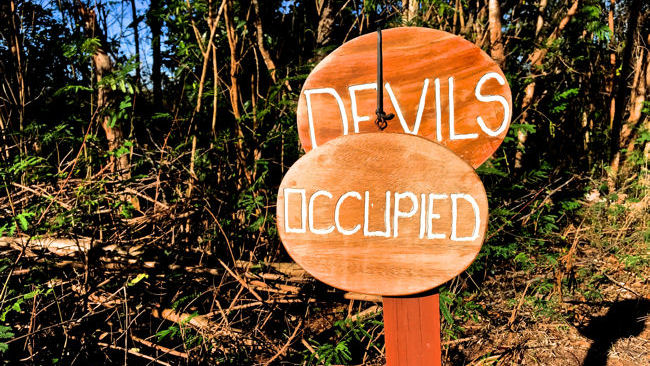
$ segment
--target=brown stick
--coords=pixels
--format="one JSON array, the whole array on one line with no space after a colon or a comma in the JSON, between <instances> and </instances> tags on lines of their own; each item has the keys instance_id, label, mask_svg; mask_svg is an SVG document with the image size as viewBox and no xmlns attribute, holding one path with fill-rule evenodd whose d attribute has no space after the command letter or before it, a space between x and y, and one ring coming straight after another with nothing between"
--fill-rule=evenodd
<instances>
[{"instance_id":1,"label":"brown stick","mask_svg":"<svg viewBox=\"0 0 650 366\"><path fill-rule=\"evenodd\" d=\"M172 309L164 309L160 310L155 307L152 311L152 315L157 318L161 318L178 324L187 324L192 326L202 331L208 331L211 325L209 320L200 315L194 316L192 314L184 313L180 313Z\"/></svg>"},{"instance_id":2,"label":"brown stick","mask_svg":"<svg viewBox=\"0 0 650 366\"><path fill-rule=\"evenodd\" d=\"M157 349L163 352L163 354L167 354L179 357L186 359L190 359L187 353L178 351L165 347L159 345L144 339L131 335L131 339L132 339L137 342L145 345L149 347Z\"/></svg>"},{"instance_id":3,"label":"brown stick","mask_svg":"<svg viewBox=\"0 0 650 366\"><path fill-rule=\"evenodd\" d=\"M35 190L31 188L15 182L11 182L11 184L17 187L25 190L35 194L40 197L45 198L51 201L55 202L65 209L69 210L73 209L71 208L73 207L59 200L55 197L51 195L46 192L40 192Z\"/></svg>"},{"instance_id":4,"label":"brown stick","mask_svg":"<svg viewBox=\"0 0 650 366\"><path fill-rule=\"evenodd\" d=\"M146 359L164 366L172 366L169 363L161 361L156 358L140 353L132 349L127 349L123 347L117 346L110 344L102 342L98 342L97 345L102 347L109 348L120 351L125 352L126 352L135 356Z\"/></svg>"},{"instance_id":5,"label":"brown stick","mask_svg":"<svg viewBox=\"0 0 650 366\"><path fill-rule=\"evenodd\" d=\"M513 325L516 318L516 315L518 311L522 305L525 299L525 296L529 287L531 282L529 282L531 281L527 282L526 286L522 293L518 303L516 307L514 308L508 321L508 327L510 327Z\"/></svg>"},{"instance_id":6,"label":"brown stick","mask_svg":"<svg viewBox=\"0 0 650 366\"><path fill-rule=\"evenodd\" d=\"M382 297L377 295L370 295L351 292L348 292L344 294L344 298L350 300L356 300L372 302L382 302Z\"/></svg>"},{"instance_id":7,"label":"brown stick","mask_svg":"<svg viewBox=\"0 0 650 366\"><path fill-rule=\"evenodd\" d=\"M281 356L285 354L288 348L293 341L293 340L296 336L302 325L302 319L301 319L291 335L280 350L271 358L267 361L265 362L265 366L270 364L276 359Z\"/></svg>"},{"instance_id":8,"label":"brown stick","mask_svg":"<svg viewBox=\"0 0 650 366\"><path fill-rule=\"evenodd\" d=\"M382 307L378 305L374 305L356 314L348 316L346 320L354 321L352 322L357 321L369 318L377 315L381 313L382 309Z\"/></svg>"},{"instance_id":9,"label":"brown stick","mask_svg":"<svg viewBox=\"0 0 650 366\"><path fill-rule=\"evenodd\" d=\"M253 289L239 276L228 267L223 261L219 259L219 262L230 275L234 278L245 288L258 300L260 301L264 301L260 295Z\"/></svg>"},{"instance_id":10,"label":"brown stick","mask_svg":"<svg viewBox=\"0 0 650 366\"><path fill-rule=\"evenodd\" d=\"M77 240L73 239L65 239L46 237L38 238L12 237L0 237L0 246L7 246L17 250L47 250L54 254L64 256L69 256L75 254L80 251L83 252L87 252L91 246L91 240L87 239L81 239Z\"/></svg>"}]
</instances>

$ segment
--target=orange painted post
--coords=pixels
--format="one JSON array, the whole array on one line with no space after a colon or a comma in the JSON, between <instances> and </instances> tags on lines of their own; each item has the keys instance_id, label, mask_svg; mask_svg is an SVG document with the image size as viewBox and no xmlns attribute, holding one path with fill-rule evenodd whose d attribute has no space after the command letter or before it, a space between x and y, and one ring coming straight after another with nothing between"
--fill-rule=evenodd
<instances>
[{"instance_id":1,"label":"orange painted post","mask_svg":"<svg viewBox=\"0 0 650 366\"><path fill-rule=\"evenodd\" d=\"M383 297L383 305L385 336L385 353L388 366L441 366L441 354L439 296L437 288L427 293L409 297Z\"/></svg>"}]
</instances>

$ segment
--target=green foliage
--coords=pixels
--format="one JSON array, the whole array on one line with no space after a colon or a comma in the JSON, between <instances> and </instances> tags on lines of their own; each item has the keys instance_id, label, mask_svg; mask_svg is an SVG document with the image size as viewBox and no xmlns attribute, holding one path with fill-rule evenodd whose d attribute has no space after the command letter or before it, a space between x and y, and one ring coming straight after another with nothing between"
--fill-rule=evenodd
<instances>
[{"instance_id":1,"label":"green foliage","mask_svg":"<svg viewBox=\"0 0 650 366\"><path fill-rule=\"evenodd\" d=\"M0 325L0 340L3 339L9 339L14 337L14 333L12 331L11 333L12 328L7 326L4 326ZM0 341L0 353L4 353L8 350L9 346L7 343Z\"/></svg>"},{"instance_id":2,"label":"green foliage","mask_svg":"<svg viewBox=\"0 0 650 366\"><path fill-rule=\"evenodd\" d=\"M135 58L131 58L126 62L118 67L110 74L103 77L99 83L99 87L110 87L113 91L120 90L123 94L132 95L138 91L138 86L131 81L131 75L139 65L135 60ZM120 102L119 110L123 110L131 106L128 100ZM126 103L129 103L127 106Z\"/></svg>"},{"instance_id":3,"label":"green foliage","mask_svg":"<svg viewBox=\"0 0 650 366\"><path fill-rule=\"evenodd\" d=\"M328 343L320 344L316 341L312 341L317 347L315 352L309 356L307 360L310 364L314 362L325 365L330 365L334 363L339 364L345 364L352 360L350 352L348 348L348 340L343 340L333 344Z\"/></svg>"},{"instance_id":4,"label":"green foliage","mask_svg":"<svg viewBox=\"0 0 650 366\"><path fill-rule=\"evenodd\" d=\"M553 101L557 103L551 110L553 113L557 113L564 112L572 101L574 97L581 91L577 88L571 88L553 96Z\"/></svg>"},{"instance_id":5,"label":"green foliage","mask_svg":"<svg viewBox=\"0 0 650 366\"><path fill-rule=\"evenodd\" d=\"M315 353L307 352L304 353L304 360L309 364L329 365L334 364L348 364L352 359L352 352L350 348L351 341L359 343L363 342L368 343L367 347L373 347L373 337L369 330L371 328L375 328L383 323L373 318L381 313L376 313L369 318L358 320L345 319L334 322L335 332L335 336L333 340L329 342L322 343L310 338L310 342L314 347Z\"/></svg>"},{"instance_id":6,"label":"green foliage","mask_svg":"<svg viewBox=\"0 0 650 366\"><path fill-rule=\"evenodd\" d=\"M601 20L602 19L601 15L604 13L602 7L598 4L590 4L583 6L580 10L581 15L586 23L585 27L593 36L597 41L602 41L606 42L610 41L612 36L611 31L607 23Z\"/></svg>"},{"instance_id":7,"label":"green foliage","mask_svg":"<svg viewBox=\"0 0 650 366\"><path fill-rule=\"evenodd\" d=\"M78 39L72 43L64 44L62 48L63 50L63 56L69 59L72 59L81 63L89 62L92 56L97 49L101 47L101 41L96 37L91 38L83 39Z\"/></svg>"}]
</instances>

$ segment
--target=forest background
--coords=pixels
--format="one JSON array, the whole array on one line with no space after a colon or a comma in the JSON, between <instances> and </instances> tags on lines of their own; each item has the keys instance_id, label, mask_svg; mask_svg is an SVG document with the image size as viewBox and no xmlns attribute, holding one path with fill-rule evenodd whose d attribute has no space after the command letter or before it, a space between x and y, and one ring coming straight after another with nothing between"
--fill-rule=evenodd
<instances>
[{"instance_id":1,"label":"forest background","mask_svg":"<svg viewBox=\"0 0 650 366\"><path fill-rule=\"evenodd\" d=\"M491 212L487 240L476 262L464 273L440 289L445 364L594 364L639 365L649 361L650 236L648 204L650 137L650 3L642 1L550 0L407 0L401 1L345 0L92 0L3 0L0 7L0 357L5 363L68 364L144 362L150 364L382 364L383 329L380 298L334 290L314 280L291 262L278 239L274 218L276 190L286 169L302 154L296 132L296 103L304 80L318 62L344 42L380 27L423 26L458 34L486 51L503 68L513 92L513 122L503 145L478 171L489 193Z\"/></svg>"}]
</instances>

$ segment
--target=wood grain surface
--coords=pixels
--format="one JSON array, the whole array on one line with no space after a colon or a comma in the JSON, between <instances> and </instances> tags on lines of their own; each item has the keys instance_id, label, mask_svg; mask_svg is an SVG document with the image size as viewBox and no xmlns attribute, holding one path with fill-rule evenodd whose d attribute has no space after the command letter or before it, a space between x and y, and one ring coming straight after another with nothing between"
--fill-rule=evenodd
<instances>
[{"instance_id":1,"label":"wood grain surface","mask_svg":"<svg viewBox=\"0 0 650 366\"><path fill-rule=\"evenodd\" d=\"M481 165L499 146L507 133L511 117L512 105L510 88L502 71L490 57L472 43L450 33L426 28L406 27L383 30L384 108L387 113L393 113L397 116L390 121L386 131L416 134L445 145L475 168ZM376 100L376 33L370 33L347 42L333 52L317 65L305 82L298 102L297 119L300 140L303 148L308 151L338 136L360 132L376 132L375 120Z\"/></svg>"},{"instance_id":2,"label":"wood grain surface","mask_svg":"<svg viewBox=\"0 0 650 366\"><path fill-rule=\"evenodd\" d=\"M421 137L406 134L369 133L342 136L327 143L300 158L288 171L280 186L277 203L277 224L282 242L293 259L314 277L334 287L349 291L370 294L398 296L418 293L436 287L462 272L473 260L480 250L487 225L488 204L483 185L471 166L446 148Z\"/></svg>"},{"instance_id":3,"label":"wood grain surface","mask_svg":"<svg viewBox=\"0 0 650 366\"><path fill-rule=\"evenodd\" d=\"M386 366L441 366L441 346L439 296L437 289L432 291L415 297L383 297L383 303Z\"/></svg>"}]
</instances>

